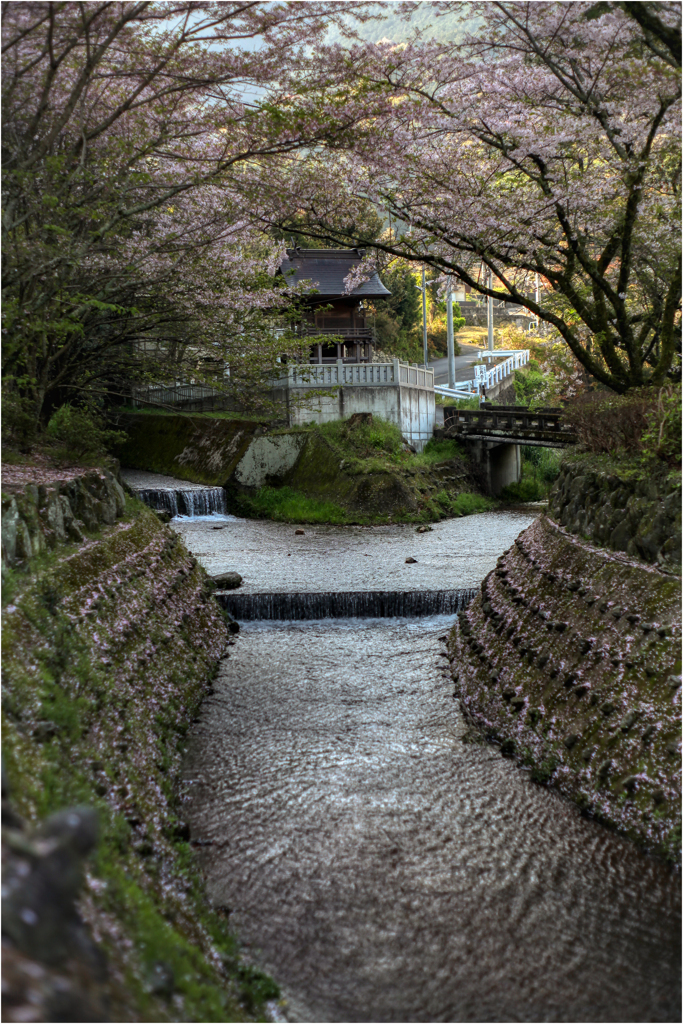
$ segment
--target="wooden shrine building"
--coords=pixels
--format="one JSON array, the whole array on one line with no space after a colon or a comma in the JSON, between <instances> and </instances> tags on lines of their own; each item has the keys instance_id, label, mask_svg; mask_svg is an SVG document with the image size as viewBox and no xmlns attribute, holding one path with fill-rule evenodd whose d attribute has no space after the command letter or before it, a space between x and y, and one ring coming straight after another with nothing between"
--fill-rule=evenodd
<instances>
[{"instance_id":1,"label":"wooden shrine building","mask_svg":"<svg viewBox=\"0 0 683 1024\"><path fill-rule=\"evenodd\" d=\"M364 249L303 249L298 248L286 249L287 255L279 270L291 284L311 281L311 294L305 297L306 314L298 329L305 336L330 336L330 342L319 341L311 345L311 362L316 364L335 363L339 360L348 363L371 363L374 335L367 317L366 300L385 298L391 294L383 285L376 272L350 294L345 294L345 279L363 257Z\"/></svg>"}]
</instances>

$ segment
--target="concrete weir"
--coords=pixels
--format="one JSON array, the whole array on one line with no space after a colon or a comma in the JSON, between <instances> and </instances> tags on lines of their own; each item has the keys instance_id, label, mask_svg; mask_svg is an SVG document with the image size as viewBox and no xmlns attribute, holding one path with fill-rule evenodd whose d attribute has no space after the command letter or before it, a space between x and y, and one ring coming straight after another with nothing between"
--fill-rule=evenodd
<instances>
[{"instance_id":1,"label":"concrete weir","mask_svg":"<svg viewBox=\"0 0 683 1024\"><path fill-rule=\"evenodd\" d=\"M358 591L307 593L262 593L242 594L222 591L217 596L223 608L235 619L244 621L265 620L317 620L339 618L383 618L454 614L466 608L478 591L472 589L428 591Z\"/></svg>"}]
</instances>

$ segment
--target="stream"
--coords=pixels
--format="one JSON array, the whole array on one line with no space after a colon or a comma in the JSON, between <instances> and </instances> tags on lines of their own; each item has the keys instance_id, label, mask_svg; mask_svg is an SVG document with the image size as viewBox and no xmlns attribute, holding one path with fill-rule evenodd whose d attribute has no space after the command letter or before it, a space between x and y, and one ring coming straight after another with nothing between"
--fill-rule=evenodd
<instances>
[{"instance_id":1,"label":"stream","mask_svg":"<svg viewBox=\"0 0 683 1024\"><path fill-rule=\"evenodd\" d=\"M304 1022L463 1021L678 1021L680 1017L680 883L673 870L579 813L575 806L536 784L497 749L469 735L447 674L443 642L454 616L424 614L420 617L246 621L194 726L184 770L185 811L213 902L229 910L248 959L270 972L282 989L281 1019ZM306 526L303 537L290 525L217 516L173 520L191 550L211 572L233 569L244 575L244 594L459 590L475 587L534 514L498 512L437 523L432 532L417 536L414 527L350 528Z\"/></svg>"}]
</instances>

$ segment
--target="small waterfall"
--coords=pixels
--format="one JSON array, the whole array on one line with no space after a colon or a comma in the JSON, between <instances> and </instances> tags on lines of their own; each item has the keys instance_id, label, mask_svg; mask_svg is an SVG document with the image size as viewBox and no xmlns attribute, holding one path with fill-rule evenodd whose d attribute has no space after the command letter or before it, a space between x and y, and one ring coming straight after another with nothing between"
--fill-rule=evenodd
<instances>
[{"instance_id":1,"label":"small waterfall","mask_svg":"<svg viewBox=\"0 0 683 1024\"><path fill-rule=\"evenodd\" d=\"M135 491L137 497L146 504L159 511L167 511L174 517L178 515L192 517L226 513L225 493L222 487L203 487L194 489L140 489Z\"/></svg>"},{"instance_id":2,"label":"small waterfall","mask_svg":"<svg viewBox=\"0 0 683 1024\"><path fill-rule=\"evenodd\" d=\"M359 618L420 617L445 614L454 614L466 607L477 594L477 589L430 591L386 591L299 593L258 593L252 594L221 592L216 596L223 607L235 620L309 620L331 618Z\"/></svg>"}]
</instances>

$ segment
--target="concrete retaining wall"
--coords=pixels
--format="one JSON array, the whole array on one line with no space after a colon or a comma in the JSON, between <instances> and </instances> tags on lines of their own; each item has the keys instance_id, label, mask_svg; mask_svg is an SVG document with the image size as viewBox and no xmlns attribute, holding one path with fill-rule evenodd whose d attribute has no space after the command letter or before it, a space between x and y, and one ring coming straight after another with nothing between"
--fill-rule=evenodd
<instances>
[{"instance_id":1,"label":"concrete retaining wall","mask_svg":"<svg viewBox=\"0 0 683 1024\"><path fill-rule=\"evenodd\" d=\"M121 464L127 468L144 470L213 486L225 486L253 439L263 434L263 426L256 421L175 415L134 414L124 413L117 416L115 425L128 433L128 441L116 451Z\"/></svg>"},{"instance_id":2,"label":"concrete retaining wall","mask_svg":"<svg viewBox=\"0 0 683 1024\"><path fill-rule=\"evenodd\" d=\"M244 487L259 488L267 484L279 483L284 476L294 467L308 438L307 433L255 437L237 465L234 476L237 483Z\"/></svg>"},{"instance_id":3,"label":"concrete retaining wall","mask_svg":"<svg viewBox=\"0 0 683 1024\"><path fill-rule=\"evenodd\" d=\"M311 422L320 423L346 419L355 413L371 413L376 417L395 424L399 427L405 439L420 451L433 435L435 419L435 396L433 390L418 387L384 385L375 387L366 385L362 387L338 387L333 394L308 398L308 389L291 388L287 397L289 404L289 421L291 426L300 426Z\"/></svg>"}]
</instances>

